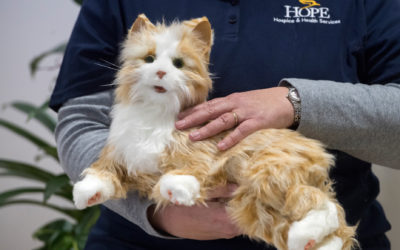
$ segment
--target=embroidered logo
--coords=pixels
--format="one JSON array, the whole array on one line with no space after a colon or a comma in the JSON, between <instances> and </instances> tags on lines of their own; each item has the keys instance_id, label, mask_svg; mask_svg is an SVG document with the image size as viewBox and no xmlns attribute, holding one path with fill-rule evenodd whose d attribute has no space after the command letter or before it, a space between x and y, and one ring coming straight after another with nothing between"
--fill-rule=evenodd
<instances>
[{"instance_id":1,"label":"embroidered logo","mask_svg":"<svg viewBox=\"0 0 400 250\"><path fill-rule=\"evenodd\" d=\"M306 6L299 6L285 5L283 6L284 12L282 17L273 17L273 21L279 23L286 24L303 23L320 24L333 25L337 24L341 24L341 19L332 19L331 14L330 8L321 6L321 4L316 1L312 0L298 0L301 4Z\"/></svg>"},{"instance_id":2,"label":"embroidered logo","mask_svg":"<svg viewBox=\"0 0 400 250\"><path fill-rule=\"evenodd\" d=\"M320 6L320 4L313 0L300 0L298 1L304 5L308 5L303 7L300 9L309 8L315 6Z\"/></svg>"}]
</instances>

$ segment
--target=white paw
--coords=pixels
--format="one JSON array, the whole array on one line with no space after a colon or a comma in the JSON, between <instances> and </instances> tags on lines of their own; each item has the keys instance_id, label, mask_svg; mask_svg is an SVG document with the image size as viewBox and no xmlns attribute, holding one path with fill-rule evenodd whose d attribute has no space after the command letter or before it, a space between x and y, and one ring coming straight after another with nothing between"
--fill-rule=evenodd
<instances>
[{"instance_id":1,"label":"white paw","mask_svg":"<svg viewBox=\"0 0 400 250\"><path fill-rule=\"evenodd\" d=\"M160 180L160 192L163 197L168 200L175 204L180 205L191 206L195 204L195 200L199 197L200 184L194 176L188 175L172 175L168 174L163 176Z\"/></svg>"},{"instance_id":2,"label":"white paw","mask_svg":"<svg viewBox=\"0 0 400 250\"><path fill-rule=\"evenodd\" d=\"M93 175L86 175L83 180L76 183L73 188L73 197L76 208L81 209L97 204L101 203L109 199L114 193L114 187L111 181L104 180L97 177Z\"/></svg>"},{"instance_id":3,"label":"white paw","mask_svg":"<svg viewBox=\"0 0 400 250\"><path fill-rule=\"evenodd\" d=\"M302 220L294 222L291 226L288 233L288 250L306 250L311 249L317 244L323 240L326 236L332 233L339 227L339 223L337 213L337 209L334 203L328 200L322 208L309 211L305 217Z\"/></svg>"},{"instance_id":4,"label":"white paw","mask_svg":"<svg viewBox=\"0 0 400 250\"><path fill-rule=\"evenodd\" d=\"M318 250L341 250L343 246L343 242L340 238L335 236L330 239L320 247L319 246Z\"/></svg>"}]
</instances>

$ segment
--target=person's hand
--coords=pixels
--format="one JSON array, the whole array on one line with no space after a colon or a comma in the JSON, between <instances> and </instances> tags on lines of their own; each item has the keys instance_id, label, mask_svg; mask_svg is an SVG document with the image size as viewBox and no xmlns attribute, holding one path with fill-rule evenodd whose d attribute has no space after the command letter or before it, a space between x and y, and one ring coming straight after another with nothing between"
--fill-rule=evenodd
<instances>
[{"instance_id":1,"label":"person's hand","mask_svg":"<svg viewBox=\"0 0 400 250\"><path fill-rule=\"evenodd\" d=\"M225 209L225 204L216 200L219 198L229 198L232 196L232 192L236 189L236 185L230 184L229 185L217 188L211 191L208 195L209 200L206 203L208 207L201 205L197 205L189 207L170 204L163 209L154 212L154 206L151 206L148 210L149 221L157 230L165 232L173 236L189 239L202 240L227 239L240 235L240 233L229 217Z\"/></svg>"},{"instance_id":2,"label":"person's hand","mask_svg":"<svg viewBox=\"0 0 400 250\"><path fill-rule=\"evenodd\" d=\"M273 88L257 90L232 94L226 97L214 99L203 103L182 112L178 116L179 121L176 122L176 128L182 130L201 125L209 121L209 123L190 134L190 139L194 141L202 140L215 135L223 131L236 127L233 131L228 134L223 140L218 143L219 150L225 150L233 146L250 134L260 129L269 128L286 128L292 126L294 119L294 113L293 106L286 97L289 90L285 87L276 87Z\"/></svg>"}]
</instances>

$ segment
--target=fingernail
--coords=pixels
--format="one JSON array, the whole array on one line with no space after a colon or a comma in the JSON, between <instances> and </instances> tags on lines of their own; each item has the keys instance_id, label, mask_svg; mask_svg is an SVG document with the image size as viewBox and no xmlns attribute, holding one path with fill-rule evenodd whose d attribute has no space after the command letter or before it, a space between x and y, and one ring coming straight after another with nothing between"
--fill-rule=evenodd
<instances>
[{"instance_id":1,"label":"fingernail","mask_svg":"<svg viewBox=\"0 0 400 250\"><path fill-rule=\"evenodd\" d=\"M193 131L190 135L191 139L195 140L200 139L200 132L196 131L194 133Z\"/></svg>"},{"instance_id":2,"label":"fingernail","mask_svg":"<svg viewBox=\"0 0 400 250\"><path fill-rule=\"evenodd\" d=\"M178 128L182 128L186 123L186 121L185 120L181 120L176 122L176 127Z\"/></svg>"},{"instance_id":3,"label":"fingernail","mask_svg":"<svg viewBox=\"0 0 400 250\"><path fill-rule=\"evenodd\" d=\"M228 189L230 193L233 193L238 187L238 185L236 184L228 184Z\"/></svg>"},{"instance_id":4,"label":"fingernail","mask_svg":"<svg viewBox=\"0 0 400 250\"><path fill-rule=\"evenodd\" d=\"M220 150L224 150L228 147L227 146L225 142L219 142L218 145L217 145Z\"/></svg>"}]
</instances>

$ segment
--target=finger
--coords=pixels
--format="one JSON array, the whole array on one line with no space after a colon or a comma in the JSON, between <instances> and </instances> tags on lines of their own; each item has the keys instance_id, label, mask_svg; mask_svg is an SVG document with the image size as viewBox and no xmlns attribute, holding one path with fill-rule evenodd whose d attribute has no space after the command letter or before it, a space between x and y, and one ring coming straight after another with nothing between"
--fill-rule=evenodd
<instances>
[{"instance_id":1,"label":"finger","mask_svg":"<svg viewBox=\"0 0 400 250\"><path fill-rule=\"evenodd\" d=\"M237 125L236 123L239 122L236 117L240 117L237 114L235 118L235 116L232 112L228 112L223 114L217 118L206 125L195 131L190 134L190 139L195 141L198 140L202 140L220 133L233 127Z\"/></svg>"},{"instance_id":2,"label":"finger","mask_svg":"<svg viewBox=\"0 0 400 250\"><path fill-rule=\"evenodd\" d=\"M182 119L175 124L178 129L185 129L200 125L205 123L211 120L216 118L222 114L227 112L233 109L229 102L225 102L218 99L214 99L204 103L197 106L192 110L188 111L188 114Z\"/></svg>"},{"instance_id":3,"label":"finger","mask_svg":"<svg viewBox=\"0 0 400 250\"><path fill-rule=\"evenodd\" d=\"M207 202L207 207L201 206L195 208L195 211L188 211L189 217L185 220L192 220L190 227L186 227L185 233L192 234L190 238L197 239L208 240L224 238L227 239L232 238L241 234L236 226L231 219L226 210L226 206L224 203L216 202ZM197 231L194 236L192 233L193 231ZM194 207L189 207L190 209ZM195 227L196 229L192 228Z\"/></svg>"},{"instance_id":4,"label":"finger","mask_svg":"<svg viewBox=\"0 0 400 250\"><path fill-rule=\"evenodd\" d=\"M254 132L258 129L257 123L253 120L247 120L243 122L237 127L237 128L230 133L221 141L217 145L220 150L226 150L232 147L249 135Z\"/></svg>"},{"instance_id":5,"label":"finger","mask_svg":"<svg viewBox=\"0 0 400 250\"><path fill-rule=\"evenodd\" d=\"M207 211L211 218L210 218L212 225L210 225L213 229L215 232L212 234L218 234L218 238L222 238L229 239L238 236L242 234L241 232L232 220L228 213L226 209L226 205L225 203L217 202L207 202L208 206L207 209L211 208L212 211ZM231 186L237 186L235 185L231 184L233 185ZM227 197L230 198L232 197Z\"/></svg>"},{"instance_id":6,"label":"finger","mask_svg":"<svg viewBox=\"0 0 400 250\"><path fill-rule=\"evenodd\" d=\"M220 101L225 98L214 98L214 99L204 102L193 107L187 109L183 111L178 114L178 119L183 119L187 116L193 113L194 112L198 111L199 109L203 109L204 107L205 106L211 103L212 104L216 104L220 102Z\"/></svg>"},{"instance_id":7,"label":"finger","mask_svg":"<svg viewBox=\"0 0 400 250\"><path fill-rule=\"evenodd\" d=\"M208 199L221 198L228 198L232 197L234 191L237 189L238 186L239 185L230 183L231 184L229 184L223 186L219 186L213 189L208 192L207 197Z\"/></svg>"}]
</instances>

